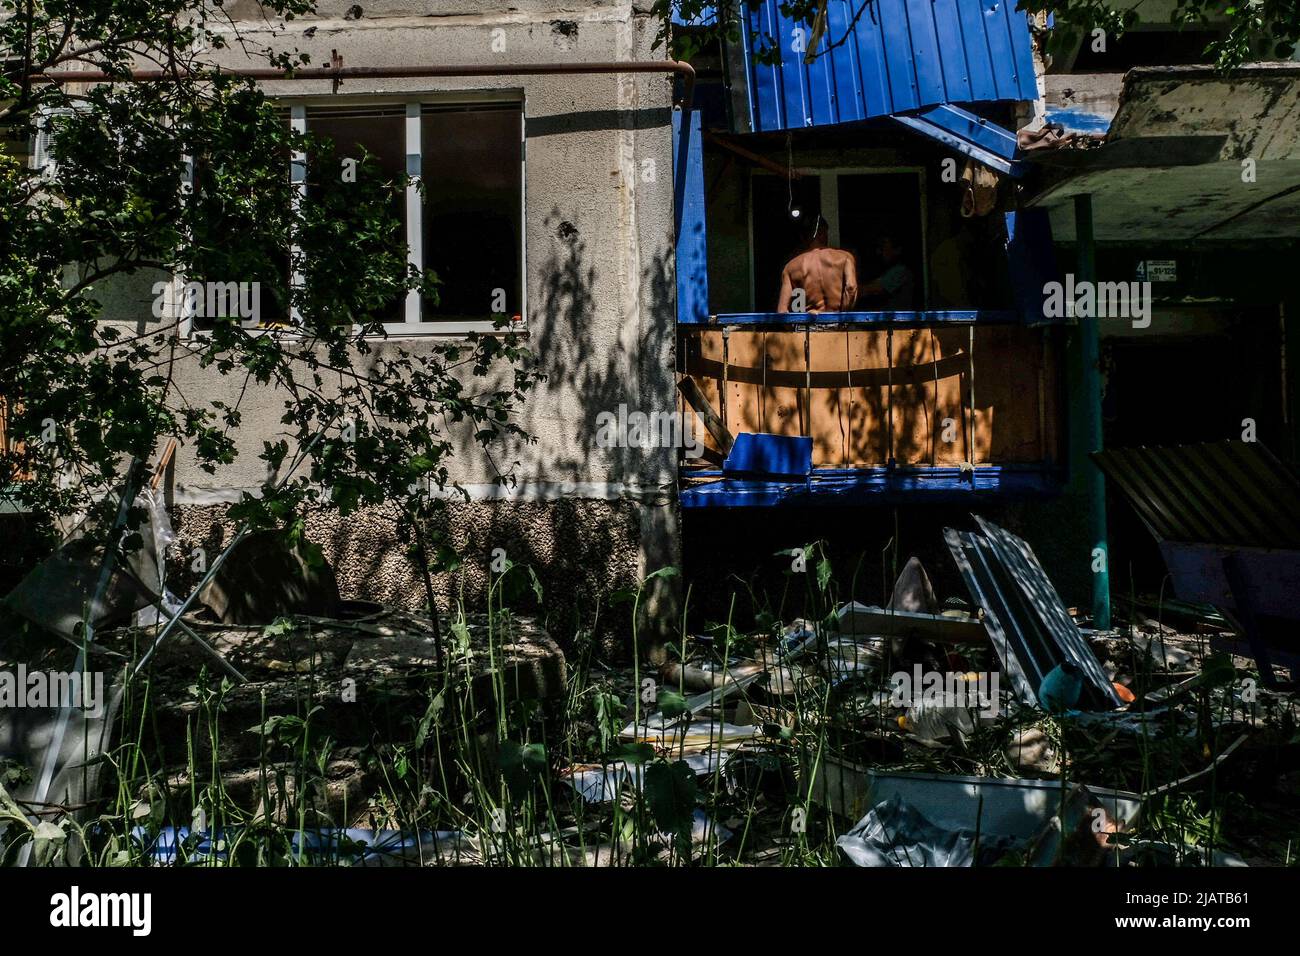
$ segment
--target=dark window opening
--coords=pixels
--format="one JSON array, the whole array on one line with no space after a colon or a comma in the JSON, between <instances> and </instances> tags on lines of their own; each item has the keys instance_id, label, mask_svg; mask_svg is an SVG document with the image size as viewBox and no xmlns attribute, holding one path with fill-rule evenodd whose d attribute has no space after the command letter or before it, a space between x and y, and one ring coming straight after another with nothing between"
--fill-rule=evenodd
<instances>
[{"instance_id":1,"label":"dark window opening","mask_svg":"<svg viewBox=\"0 0 1300 956\"><path fill-rule=\"evenodd\" d=\"M754 303L756 312L776 311L782 274L786 262L808 249L819 222L830 218L830 212L822 208L822 178L835 176L837 229L828 228L830 244L854 254L860 295L854 311L905 311L922 308L925 252L921 216L920 177L912 172L852 173L826 173L789 180L779 176L755 175L752 181ZM875 292L867 290L873 281L879 285Z\"/></svg>"},{"instance_id":2,"label":"dark window opening","mask_svg":"<svg viewBox=\"0 0 1300 956\"><path fill-rule=\"evenodd\" d=\"M906 311L922 308L921 293L924 258L919 177L915 173L841 174L838 181L840 247L854 253L857 263L859 289L863 290L856 307L860 311ZM885 291L867 292L871 282L881 284Z\"/></svg>"},{"instance_id":3,"label":"dark window opening","mask_svg":"<svg viewBox=\"0 0 1300 956\"><path fill-rule=\"evenodd\" d=\"M480 321L523 314L521 230L522 178L522 107L518 104L480 105L456 107L424 106L421 119L422 179L425 191L423 215L423 252L425 268L438 276L437 300L423 303L424 321Z\"/></svg>"},{"instance_id":4,"label":"dark window opening","mask_svg":"<svg viewBox=\"0 0 1300 956\"><path fill-rule=\"evenodd\" d=\"M807 249L821 209L819 177L811 176L788 180L777 176L755 175L752 179L752 199L754 290L754 309L760 312L773 312L777 310L783 269L787 262ZM741 268L744 264L738 263L732 267Z\"/></svg>"},{"instance_id":5,"label":"dark window opening","mask_svg":"<svg viewBox=\"0 0 1300 956\"><path fill-rule=\"evenodd\" d=\"M1131 67L1148 65L1163 66L1203 64L1213 61L1205 52L1207 46L1220 37L1220 33L1213 30L1131 30L1118 37L1106 36L1105 51L1094 51L1091 35L1085 35L1071 71L1076 74L1125 72Z\"/></svg>"}]
</instances>

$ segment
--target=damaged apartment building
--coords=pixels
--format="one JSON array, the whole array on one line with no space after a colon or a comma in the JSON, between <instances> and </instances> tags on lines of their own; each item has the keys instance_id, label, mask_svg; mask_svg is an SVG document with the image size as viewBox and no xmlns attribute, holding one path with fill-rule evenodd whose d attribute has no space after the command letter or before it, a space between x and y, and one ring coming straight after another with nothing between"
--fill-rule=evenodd
<instances>
[{"instance_id":1,"label":"damaged apartment building","mask_svg":"<svg viewBox=\"0 0 1300 956\"><path fill-rule=\"evenodd\" d=\"M1173 4L1141 5L1139 22L1121 37L1083 36L1063 52L1051 48L1051 22L989 0L937 4L874 3L857 19L858 4L831 1L820 38L784 17L779 4L742 5L739 38L698 59L699 170L688 170L678 248L678 363L685 403L713 419L706 455L683 467L680 491L689 570L695 541L738 557L770 534L772 549L834 539L852 561L888 543L942 567L942 529L980 514L1012 527L1034 546L1062 594L1098 627L1109 627L1111 594L1160 593L1168 571L1167 597L1285 614L1276 601L1300 582L1292 561L1255 561L1262 549L1296 549L1286 471L1296 457L1294 325L1300 306L1290 276L1300 221L1299 63L1251 63L1226 77L1204 63L1222 25L1172 26ZM804 250L819 226L828 245L854 254L857 296L851 310L798 314L782 291L782 265Z\"/></svg>"},{"instance_id":2,"label":"damaged apartment building","mask_svg":"<svg viewBox=\"0 0 1300 956\"><path fill-rule=\"evenodd\" d=\"M295 125L376 155L388 170L419 173L426 195L409 195L404 218L412 262L437 270L449 291L436 308L412 295L394 315L377 350L491 329L489 301L501 289L546 377L519 413L535 442L501 450L498 461L517 462L515 486L494 483L496 463L468 444L456 454L454 477L470 495L451 511L470 592L480 591L494 547L538 568L551 592L594 596L676 563L707 578L768 553L827 537L875 552L894 534L907 552L943 549L938 529L978 512L1012 528L1032 544L1064 596L1107 627L1110 590L1158 586L1165 571L1142 506L1117 493L1090 456L1104 448L1242 442L1294 463L1297 361L1286 356L1300 306L1290 274L1300 216L1300 63L1251 65L1229 80L1198 64L1215 27L1175 30L1166 10L1143 7L1141 24L1108 44L1085 36L1066 57L1045 54L1049 26L1002 0L927 2L830 0L820 35L785 17L777 0L738 4L739 30L723 42L710 29L719 11L672 27L702 40L689 65L671 61L650 2L370 3L321 2L314 17L274 24L251 1L226 4L248 33L348 66L442 65L449 75L267 82ZM312 522L348 595L406 603L422 593L382 514ZM215 479L188 464L182 448L169 483L182 543L208 541L228 504L266 478L253 454ZM857 295L847 310L792 309L782 296L783 267L816 237L854 255ZM239 440L255 450L278 433L279 397L247 398ZM676 415L681 425L643 441L597 442L601 427ZM1195 476L1201 503L1245 481L1227 459ZM148 326L147 294L121 287L107 319ZM215 375L189 367L185 389L235 389ZM235 47L212 56L232 69L247 64ZM1153 471L1147 485L1182 481Z\"/></svg>"}]
</instances>

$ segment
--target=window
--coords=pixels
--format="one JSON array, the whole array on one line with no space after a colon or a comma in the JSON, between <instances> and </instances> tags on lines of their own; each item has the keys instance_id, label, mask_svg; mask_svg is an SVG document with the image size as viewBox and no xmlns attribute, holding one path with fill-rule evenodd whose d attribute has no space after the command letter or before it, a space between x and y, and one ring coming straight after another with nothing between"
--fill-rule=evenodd
<instances>
[{"instance_id":1,"label":"window","mask_svg":"<svg viewBox=\"0 0 1300 956\"><path fill-rule=\"evenodd\" d=\"M522 314L521 209L522 202L521 151L521 111L517 105L503 105L487 108L425 106L422 111L420 137L422 177L425 191L422 230L424 264L435 272L440 280L437 303L423 302L423 321L482 321Z\"/></svg>"},{"instance_id":2,"label":"window","mask_svg":"<svg viewBox=\"0 0 1300 956\"><path fill-rule=\"evenodd\" d=\"M425 196L412 184L395 202L394 213L404 231L411 264L438 277L437 297L424 299L414 292L392 303L382 318L388 334L455 333L492 330L500 317L519 319L524 315L523 203L524 187L523 110L520 100L471 102L357 103L346 105L302 103L290 105L289 118L295 129L332 140L336 158L360 161L367 153L383 174L397 179L408 174L419 178ZM287 157L293 181L310 190L311 156ZM292 256L288 251L269 268L287 272ZM278 297L268 304L263 296L263 317L269 306L283 312ZM302 282L297 274L289 281Z\"/></svg>"},{"instance_id":3,"label":"window","mask_svg":"<svg viewBox=\"0 0 1300 956\"><path fill-rule=\"evenodd\" d=\"M436 299L409 294L384 321L388 333L491 331L497 318L525 315L523 284L523 193L524 171L522 102L516 101L463 103L430 102L345 108L308 106L294 108L295 118L307 131L331 137L340 155L358 159L362 148L373 155L385 173L418 175L424 190L423 201L415 187L408 187L401 215L412 265L432 271L439 280Z\"/></svg>"},{"instance_id":4,"label":"window","mask_svg":"<svg viewBox=\"0 0 1300 956\"><path fill-rule=\"evenodd\" d=\"M1151 65L1162 66L1204 64L1213 60L1205 51L1211 43L1222 38L1225 32L1219 28L1173 28L1159 24L1143 25L1127 30L1120 37L1110 37L1102 49L1095 49L1090 36L1084 35L1068 72L1076 74L1107 73L1123 73L1135 66Z\"/></svg>"},{"instance_id":5,"label":"window","mask_svg":"<svg viewBox=\"0 0 1300 956\"><path fill-rule=\"evenodd\" d=\"M368 154L386 181L397 182L408 172L406 142L406 109L401 105L376 108L330 107L308 106L306 113L306 132L331 140L337 161L351 160L360 163ZM385 324L405 322L406 316L405 299L398 297L382 312L382 319ZM393 215L410 237L410 224L407 220L407 204L399 194L394 201ZM313 157L307 157L310 170ZM332 169L329 174L338 174Z\"/></svg>"}]
</instances>

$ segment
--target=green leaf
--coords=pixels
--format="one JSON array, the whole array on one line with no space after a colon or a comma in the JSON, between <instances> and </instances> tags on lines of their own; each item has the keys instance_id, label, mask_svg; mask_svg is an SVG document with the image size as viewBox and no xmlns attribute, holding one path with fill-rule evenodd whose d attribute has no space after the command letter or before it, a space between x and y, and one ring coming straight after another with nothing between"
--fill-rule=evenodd
<instances>
[{"instance_id":1,"label":"green leaf","mask_svg":"<svg viewBox=\"0 0 1300 956\"><path fill-rule=\"evenodd\" d=\"M625 588L612 592L609 598L610 604L615 606L621 604L635 602L638 594L637 590Z\"/></svg>"},{"instance_id":2,"label":"green leaf","mask_svg":"<svg viewBox=\"0 0 1300 956\"><path fill-rule=\"evenodd\" d=\"M1236 675L1231 656L1225 652L1219 652L1207 656L1202 663L1201 680L1205 685L1210 687L1219 686L1233 682Z\"/></svg>"},{"instance_id":3,"label":"green leaf","mask_svg":"<svg viewBox=\"0 0 1300 956\"><path fill-rule=\"evenodd\" d=\"M816 572L819 590L825 591L831 578L832 572L831 562L827 558L823 557L818 562L816 566Z\"/></svg>"},{"instance_id":4,"label":"green leaf","mask_svg":"<svg viewBox=\"0 0 1300 956\"><path fill-rule=\"evenodd\" d=\"M60 826L48 821L42 821L35 829L33 836L33 854L36 865L41 866L51 865L66 842L66 834Z\"/></svg>"},{"instance_id":5,"label":"green leaf","mask_svg":"<svg viewBox=\"0 0 1300 956\"><path fill-rule=\"evenodd\" d=\"M647 743L638 742L634 743L624 743L614 749L610 754L611 759L620 760L639 765L648 762L654 758L655 752L653 746Z\"/></svg>"},{"instance_id":6,"label":"green leaf","mask_svg":"<svg viewBox=\"0 0 1300 956\"><path fill-rule=\"evenodd\" d=\"M546 770L548 765L545 747L539 743L525 745L522 749L522 761L524 768L535 774L539 774Z\"/></svg>"},{"instance_id":7,"label":"green leaf","mask_svg":"<svg viewBox=\"0 0 1300 956\"><path fill-rule=\"evenodd\" d=\"M697 793L697 784L694 771L683 761L653 763L645 772L645 796L656 825L661 829L675 835L680 849L684 841L688 851Z\"/></svg>"},{"instance_id":8,"label":"green leaf","mask_svg":"<svg viewBox=\"0 0 1300 956\"><path fill-rule=\"evenodd\" d=\"M446 705L445 691L440 691L431 701L419 723L414 743L417 748L423 747L428 738L430 729L437 724Z\"/></svg>"},{"instance_id":9,"label":"green leaf","mask_svg":"<svg viewBox=\"0 0 1300 956\"><path fill-rule=\"evenodd\" d=\"M667 688L659 690L657 698L657 705L665 717L669 719L677 717L685 713L688 709L686 698L676 691Z\"/></svg>"},{"instance_id":10,"label":"green leaf","mask_svg":"<svg viewBox=\"0 0 1300 956\"><path fill-rule=\"evenodd\" d=\"M517 799L522 798L535 780L548 766L544 747L540 744L523 745L518 742L507 740L501 744L498 759L498 763L510 793Z\"/></svg>"}]
</instances>

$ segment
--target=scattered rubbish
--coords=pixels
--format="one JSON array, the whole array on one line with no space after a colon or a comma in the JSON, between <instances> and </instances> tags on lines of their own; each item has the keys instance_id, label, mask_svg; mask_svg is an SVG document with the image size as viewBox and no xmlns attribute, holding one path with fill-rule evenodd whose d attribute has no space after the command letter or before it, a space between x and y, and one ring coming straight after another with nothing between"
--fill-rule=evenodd
<instances>
[{"instance_id":1,"label":"scattered rubbish","mask_svg":"<svg viewBox=\"0 0 1300 956\"><path fill-rule=\"evenodd\" d=\"M1241 867L1250 865L1239 856L1227 851L1186 843L1179 845L1144 840L1134 842L1124 850L1122 862L1148 867L1157 866Z\"/></svg>"},{"instance_id":2,"label":"scattered rubbish","mask_svg":"<svg viewBox=\"0 0 1300 956\"><path fill-rule=\"evenodd\" d=\"M909 558L884 606L843 600L818 618L779 625L766 609L757 629L707 628L688 642L693 655L660 666L655 692L630 702L624 677L611 669L588 694L585 760L557 770L542 744L513 745L538 752L525 787L545 784L558 814L545 833L512 830L504 837L473 816L439 818L439 825L468 828L434 832L344 828L393 817L349 815L351 777L325 772L311 803L314 822L339 825L300 833L272 851L302 862L373 866L515 862L580 866L693 860L744 833L737 861L787 861L808 847L782 834L799 797L826 813L816 827L832 837L816 851L862 867L1123 865L1155 860L1233 865L1240 858L1162 842L1172 801L1161 800L1151 830L1136 830L1145 802L1179 790L1199 799L1226 762L1242 752L1254 717L1229 655L1205 653L1206 640L1140 613L1124 628L1094 632L1077 627L1025 541L977 517L978 532L944 532L972 601L940 597L919 558ZM227 737L210 756L221 771L222 792L245 813L237 822L287 821L256 786L240 787L270 734L262 703L297 707L302 680L312 680L312 725L348 748L356 706L337 691L364 675L367 704L443 667L427 616L339 600L332 573L307 545L251 535L235 541L220 572L186 599L182 616L166 587L160 559L172 534L159 498L146 497L159 575L136 582L168 622L240 666L248 681L223 690L222 709L252 730ZM455 662L471 671L467 700L482 702L508 687L519 700L561 699L564 658L511 615L507 633L483 653L468 616L456 622ZM171 737L192 711L193 681L203 658L188 644L151 637L150 700ZM166 864L237 858L248 830L211 830L197 809L193 828L139 829L130 852ZM169 766L158 789L136 797L142 807L188 805L196 785ZM435 732L446 700L426 700L422 684L403 719L418 728L417 747ZM66 783L83 768L63 759L49 800L91 802ZM238 568L263 560L287 581L255 591ZM1149 772L1150 741L1169 744L1168 774ZM136 630L97 634L114 652L140 640ZM1143 793L1081 785L1077 779L1103 778ZM190 605L201 593L222 624ZM1133 768L1097 763L1108 749ZM0 753L14 732L13 722L0 728ZM473 814L494 810L473 798Z\"/></svg>"},{"instance_id":3,"label":"scattered rubbish","mask_svg":"<svg viewBox=\"0 0 1300 956\"><path fill-rule=\"evenodd\" d=\"M157 582L161 578L156 555L161 551L154 539L154 523L143 520L135 531L141 539L140 545L128 554L124 566L116 568L97 598L97 588L105 563L105 550L88 522L83 521L51 555L36 565L0 603L9 610L44 629L68 639L75 638L86 615L97 628L127 621L135 612L152 604L151 596L135 582Z\"/></svg>"},{"instance_id":4,"label":"scattered rubbish","mask_svg":"<svg viewBox=\"0 0 1300 956\"><path fill-rule=\"evenodd\" d=\"M758 680L764 673L758 669L684 701L680 710L671 717L661 710L648 715L639 722L630 723L620 733L620 737L625 740L664 739L664 732L683 724L687 719L721 703L728 697Z\"/></svg>"},{"instance_id":5,"label":"scattered rubbish","mask_svg":"<svg viewBox=\"0 0 1300 956\"><path fill-rule=\"evenodd\" d=\"M851 830L837 839L836 843L855 865L863 867L965 867L973 865L978 852L980 865L993 864L1013 842L1005 837L996 837L980 842L980 834L972 830L937 827L895 793L889 798L879 803Z\"/></svg>"},{"instance_id":6,"label":"scattered rubbish","mask_svg":"<svg viewBox=\"0 0 1300 956\"><path fill-rule=\"evenodd\" d=\"M779 655L782 660L792 660L804 652L816 643L818 636L816 627L810 622L803 619L796 619L790 626L785 629L780 642Z\"/></svg>"},{"instance_id":7,"label":"scattered rubbish","mask_svg":"<svg viewBox=\"0 0 1300 956\"><path fill-rule=\"evenodd\" d=\"M1201 683L1199 675L1195 675L1179 682L1162 686L1151 691L1145 695L1144 700L1148 705L1166 704L1188 693Z\"/></svg>"},{"instance_id":8,"label":"scattered rubbish","mask_svg":"<svg viewBox=\"0 0 1300 956\"><path fill-rule=\"evenodd\" d=\"M1135 634L1131 639L1133 646L1140 652L1157 668L1172 671L1186 671L1192 663L1192 653L1173 644L1158 636Z\"/></svg>"},{"instance_id":9,"label":"scattered rubbish","mask_svg":"<svg viewBox=\"0 0 1300 956\"><path fill-rule=\"evenodd\" d=\"M1057 814L1067 785L1062 781L892 772L880 771L833 759L825 761L825 772L809 791L810 799L840 816L861 820L869 810L896 796L934 826L952 830L979 831L982 840L1005 837L1026 843L1040 836L1052 817ZM1131 830L1137 823L1143 798L1136 793L1088 786L1088 798L1100 806L1120 830Z\"/></svg>"},{"instance_id":10,"label":"scattered rubbish","mask_svg":"<svg viewBox=\"0 0 1300 956\"><path fill-rule=\"evenodd\" d=\"M1060 796L1056 811L1023 851L1023 862L1030 866L1097 866L1108 860L1107 854L1117 855L1122 850L1118 835L1124 828L1091 793L1086 786L1071 783Z\"/></svg>"},{"instance_id":11,"label":"scattered rubbish","mask_svg":"<svg viewBox=\"0 0 1300 956\"><path fill-rule=\"evenodd\" d=\"M905 564L896 581L887 606L890 610L934 615L939 609L939 603L929 576L918 557L912 555Z\"/></svg>"},{"instance_id":12,"label":"scattered rubbish","mask_svg":"<svg viewBox=\"0 0 1300 956\"><path fill-rule=\"evenodd\" d=\"M1239 749L1248 737L1248 733L1243 733L1226 747L1206 766L1192 773L1173 781L1156 787L1144 793L1144 798L1149 798L1178 789L1213 772Z\"/></svg>"},{"instance_id":13,"label":"scattered rubbish","mask_svg":"<svg viewBox=\"0 0 1300 956\"><path fill-rule=\"evenodd\" d=\"M839 638L829 639L826 644L824 657L821 663L828 677L837 680L862 674L869 674L878 670L884 661L889 648L887 639L863 637L859 640Z\"/></svg>"},{"instance_id":14,"label":"scattered rubbish","mask_svg":"<svg viewBox=\"0 0 1300 956\"><path fill-rule=\"evenodd\" d=\"M613 802L621 791L625 782L632 781L634 787L640 788L640 765L618 761L605 765L582 765L569 768L560 775L561 781L572 787L585 803L600 804Z\"/></svg>"},{"instance_id":15,"label":"scattered rubbish","mask_svg":"<svg viewBox=\"0 0 1300 956\"><path fill-rule=\"evenodd\" d=\"M49 781L43 789L37 777L10 789L12 797L22 806L42 810L48 807L86 808L99 793L107 767L103 757L114 745L115 724L121 704L123 691L121 682L102 682L85 699L90 707L5 708L0 724L0 755L32 768L48 768ZM79 846L70 843L70 863L78 864ZM0 846L7 835L7 825L0 821ZM85 812L77 812L78 819L85 816ZM58 733L61 722L65 729Z\"/></svg>"},{"instance_id":16,"label":"scattered rubbish","mask_svg":"<svg viewBox=\"0 0 1300 956\"><path fill-rule=\"evenodd\" d=\"M603 764L581 764L569 768L560 774L560 780L572 788L586 803L603 804L614 801L626 784L638 792L642 788L645 765L623 760L618 760ZM698 776L712 773L724 767L735 754L735 750L711 749L669 754L669 759L682 761Z\"/></svg>"},{"instance_id":17,"label":"scattered rubbish","mask_svg":"<svg viewBox=\"0 0 1300 956\"><path fill-rule=\"evenodd\" d=\"M987 643L988 636L983 624L978 618L954 612L934 613L907 611L867 606L855 601L844 605L836 612L836 624L839 635L903 636L950 644L963 643Z\"/></svg>"},{"instance_id":18,"label":"scattered rubbish","mask_svg":"<svg viewBox=\"0 0 1300 956\"><path fill-rule=\"evenodd\" d=\"M481 860L477 842L458 831L428 831L374 830L349 828L312 831L295 831L290 834L289 856L296 861L317 864L346 861L353 865L370 867L417 865L438 861L449 863L473 863ZM228 860L242 833L237 827L210 831L168 826L151 838L143 828L136 828L131 835L159 865L173 865L185 860Z\"/></svg>"},{"instance_id":19,"label":"scattered rubbish","mask_svg":"<svg viewBox=\"0 0 1300 956\"><path fill-rule=\"evenodd\" d=\"M1039 703L1050 713L1063 713L1071 710L1078 704L1083 688L1083 679L1081 670L1071 662L1067 660L1054 667L1044 678L1038 690Z\"/></svg>"},{"instance_id":20,"label":"scattered rubbish","mask_svg":"<svg viewBox=\"0 0 1300 956\"><path fill-rule=\"evenodd\" d=\"M762 731L756 726L739 726L720 721L707 721L687 725L677 722L666 724L656 729L643 726L639 734L629 734L626 728L623 734L623 738L652 744L658 748L683 753L742 743L759 735Z\"/></svg>"},{"instance_id":21,"label":"scattered rubbish","mask_svg":"<svg viewBox=\"0 0 1300 956\"><path fill-rule=\"evenodd\" d=\"M158 489L147 487L141 490L136 502L144 505L148 513L154 562L158 572L156 578L142 580L160 599L137 611L135 621L136 627L150 627L159 625L164 618L173 616L180 610L181 602L166 587L166 553L176 539L165 504L164 496Z\"/></svg>"},{"instance_id":22,"label":"scattered rubbish","mask_svg":"<svg viewBox=\"0 0 1300 956\"><path fill-rule=\"evenodd\" d=\"M761 672L763 668L761 664L751 664L719 671L707 670L700 667L669 662L661 668L661 675L665 684L671 687L680 687L690 691L705 692L723 686L730 681L752 676Z\"/></svg>"},{"instance_id":23,"label":"scattered rubbish","mask_svg":"<svg viewBox=\"0 0 1300 956\"><path fill-rule=\"evenodd\" d=\"M984 813L984 787L977 795L976 816L972 826L949 822L939 826L896 790L872 809L849 833L837 839L837 844L857 866L932 866L959 867L993 865L1015 850L1015 862L1033 866L1072 865L1096 866L1104 862L1108 850L1118 853L1120 846L1109 842L1123 829L1101 801L1094 798L1088 788L1074 784L1062 793L1059 785L1054 788L1060 797L1056 808L1036 832L1028 832L1029 819L1009 821L997 806L990 806L987 820Z\"/></svg>"},{"instance_id":24,"label":"scattered rubbish","mask_svg":"<svg viewBox=\"0 0 1300 956\"><path fill-rule=\"evenodd\" d=\"M1007 761L1012 767L1021 772L1031 771L1044 774L1054 774L1059 772L1059 762L1051 741L1040 726L1013 729L1012 741L1007 746L1005 754Z\"/></svg>"},{"instance_id":25,"label":"scattered rubbish","mask_svg":"<svg viewBox=\"0 0 1300 956\"><path fill-rule=\"evenodd\" d=\"M907 708L905 714L899 718L899 726L922 741L937 742L953 737L962 737L973 732L979 720L979 712L971 708L955 706L928 706L918 704Z\"/></svg>"}]
</instances>

